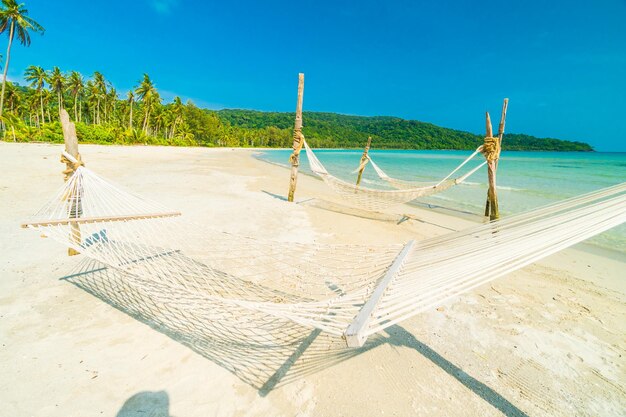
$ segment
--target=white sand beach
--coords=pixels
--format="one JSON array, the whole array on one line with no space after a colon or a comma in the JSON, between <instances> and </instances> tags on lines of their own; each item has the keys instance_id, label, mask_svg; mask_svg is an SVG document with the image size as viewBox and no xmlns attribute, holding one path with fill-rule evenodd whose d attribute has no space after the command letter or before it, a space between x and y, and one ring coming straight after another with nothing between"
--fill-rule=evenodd
<instances>
[{"instance_id":1,"label":"white sand beach","mask_svg":"<svg viewBox=\"0 0 626 417\"><path fill-rule=\"evenodd\" d=\"M588 416L620 416L626 408L626 256L577 245L388 329L372 345L343 356L325 359L323 354L311 359L295 351L289 362L251 362L244 352L226 354L180 341L163 327L140 320L67 278L86 265L83 256L67 257L67 248L20 227L20 223L42 206L62 184L61 145L0 143L0 335L0 416L378 416ZM253 158L254 150L228 149L81 145L80 150L87 167L143 196L182 212L189 221L244 235L299 242L380 244L399 243L443 234L471 226L481 218L462 217L406 205L387 209L388 220L373 220L314 207L314 201L341 202L321 181L301 174L294 204L285 203L289 174L286 169ZM410 218L397 225L398 215L409 214Z\"/></svg>"}]
</instances>

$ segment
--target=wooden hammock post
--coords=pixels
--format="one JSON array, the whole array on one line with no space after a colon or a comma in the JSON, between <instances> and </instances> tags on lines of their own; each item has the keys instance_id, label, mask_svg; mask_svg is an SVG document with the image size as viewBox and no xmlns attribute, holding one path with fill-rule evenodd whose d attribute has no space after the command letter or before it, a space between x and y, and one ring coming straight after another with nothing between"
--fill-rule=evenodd
<instances>
[{"instance_id":1,"label":"wooden hammock post","mask_svg":"<svg viewBox=\"0 0 626 417\"><path fill-rule=\"evenodd\" d=\"M491 208L491 204L492 196L496 199L496 194L491 192L494 190L495 192L495 182L493 164L488 161L488 177L489 183L486 203L485 212L484 216L490 216ZM493 135L491 122L489 112L486 112L486 130L485 143L483 146L483 154L487 155L486 151L484 147L486 144L488 138L492 138ZM493 189L492 184L494 184Z\"/></svg>"},{"instance_id":2,"label":"wooden hammock post","mask_svg":"<svg viewBox=\"0 0 626 417\"><path fill-rule=\"evenodd\" d=\"M483 147L483 153L487 160L489 186L488 191L485 212L485 216L489 216L490 220L494 220L499 219L499 209L497 197L496 182L496 175L501 148L502 141L504 133L506 115L508 104L508 98L505 98L502 109L501 118L499 126L498 137L493 137L493 132L489 112L486 113L486 132L485 141Z\"/></svg>"},{"instance_id":3,"label":"wooden hammock post","mask_svg":"<svg viewBox=\"0 0 626 417\"><path fill-rule=\"evenodd\" d=\"M79 161L78 164L74 163L66 158L62 158L62 162L66 162L66 169L63 173L66 181L69 179L80 163L80 158L78 150L78 141L74 123L70 122L69 113L64 109L60 109L60 119L63 133L66 152ZM70 205L69 216L73 218L77 218L81 216L82 208L80 199L82 194L81 190L77 189L76 194L72 193L67 196ZM78 223L70 223L71 228L70 237L73 242L81 244L81 235L80 228ZM71 256L79 254L79 252L72 248L68 248L68 255Z\"/></svg>"},{"instance_id":4,"label":"wooden hammock post","mask_svg":"<svg viewBox=\"0 0 626 417\"><path fill-rule=\"evenodd\" d=\"M362 156L360 162L360 168L358 172L358 175L356 183L357 187L360 184L362 176L366 163L368 156L368 154L371 144L372 137L368 137L368 140Z\"/></svg>"},{"instance_id":5,"label":"wooden hammock post","mask_svg":"<svg viewBox=\"0 0 626 417\"><path fill-rule=\"evenodd\" d=\"M304 84L304 74L299 72L299 77L296 112L294 128L293 143L293 152L290 158L291 166L291 170L288 197L288 201L293 202L295 193L298 173L299 161L299 155L303 145L304 138L302 134L302 113Z\"/></svg>"}]
</instances>

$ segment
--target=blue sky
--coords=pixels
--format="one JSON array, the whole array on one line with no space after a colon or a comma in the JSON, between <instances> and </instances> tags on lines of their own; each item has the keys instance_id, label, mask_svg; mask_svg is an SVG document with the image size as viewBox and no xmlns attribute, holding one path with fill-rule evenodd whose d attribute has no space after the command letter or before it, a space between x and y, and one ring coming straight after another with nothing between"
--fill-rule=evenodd
<instances>
[{"instance_id":1,"label":"blue sky","mask_svg":"<svg viewBox=\"0 0 626 417\"><path fill-rule=\"evenodd\" d=\"M298 71L306 73L304 110L363 115L391 115L479 133L484 131L484 110L488 110L498 120L502 97L510 97L507 131L590 142L598 151L626 151L626 4L625 0L582 1L573 0L533 1L292 1L92 0L24 0L31 15L46 28L45 36L34 36L30 49L15 45L9 72L10 79L19 81L27 65L58 66L64 71L75 70L87 75L100 70L121 92L132 88L146 71L167 100L176 94L209 108L245 108L272 111L294 111Z\"/></svg>"}]
</instances>

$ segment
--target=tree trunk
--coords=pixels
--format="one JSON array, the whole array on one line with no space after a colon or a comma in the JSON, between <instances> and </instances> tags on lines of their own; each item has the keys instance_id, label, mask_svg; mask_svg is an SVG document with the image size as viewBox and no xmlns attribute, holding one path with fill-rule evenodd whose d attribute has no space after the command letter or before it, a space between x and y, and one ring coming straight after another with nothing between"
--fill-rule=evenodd
<instances>
[{"instance_id":1,"label":"tree trunk","mask_svg":"<svg viewBox=\"0 0 626 417\"><path fill-rule=\"evenodd\" d=\"M78 94L75 94L74 103L74 107L75 121L78 121L77 104L77 102Z\"/></svg>"},{"instance_id":2,"label":"tree trunk","mask_svg":"<svg viewBox=\"0 0 626 417\"><path fill-rule=\"evenodd\" d=\"M133 102L131 99L130 103L130 107L129 124L129 128L132 132L133 116Z\"/></svg>"},{"instance_id":3,"label":"tree trunk","mask_svg":"<svg viewBox=\"0 0 626 417\"><path fill-rule=\"evenodd\" d=\"M45 120L44 106L43 103L43 90L40 90L40 103L41 105L42 125Z\"/></svg>"},{"instance_id":4,"label":"tree trunk","mask_svg":"<svg viewBox=\"0 0 626 417\"><path fill-rule=\"evenodd\" d=\"M299 163L299 154L303 144L302 143L303 137L301 133L302 127L302 112L304 85L304 74L300 72L299 77L297 100L293 142L293 152L290 159L291 165L291 169L288 196L288 201L293 203L297 182L298 171Z\"/></svg>"},{"instance_id":5,"label":"tree trunk","mask_svg":"<svg viewBox=\"0 0 626 417\"><path fill-rule=\"evenodd\" d=\"M149 112L149 108L147 108L144 120L143 129L145 134L147 135L148 133L148 128Z\"/></svg>"},{"instance_id":6,"label":"tree trunk","mask_svg":"<svg viewBox=\"0 0 626 417\"><path fill-rule=\"evenodd\" d=\"M14 34L14 30L15 22L13 21L11 22L7 52L7 56L4 69L3 74L2 88L0 98L0 118L2 117L3 109L4 98L5 92L6 78L8 70L10 58L10 52L13 38Z\"/></svg>"}]
</instances>

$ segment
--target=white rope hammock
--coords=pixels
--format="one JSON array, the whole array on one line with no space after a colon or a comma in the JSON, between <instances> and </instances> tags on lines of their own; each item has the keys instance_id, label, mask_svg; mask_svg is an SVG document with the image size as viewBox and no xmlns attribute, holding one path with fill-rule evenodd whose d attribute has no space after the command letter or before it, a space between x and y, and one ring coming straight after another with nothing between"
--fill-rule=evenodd
<instances>
[{"instance_id":1,"label":"white rope hammock","mask_svg":"<svg viewBox=\"0 0 626 417\"><path fill-rule=\"evenodd\" d=\"M440 181L436 183L432 182L426 182L408 181L390 177L373 161L370 155L367 156L367 160L371 163L374 170L379 178L387 182L395 188L400 189L411 189L419 187L426 187L433 186L435 187L447 181L458 171L477 155L482 150L482 146L478 148L468 157L452 171ZM455 185L463 182L486 164L487 160L483 162L462 176L455 180Z\"/></svg>"},{"instance_id":2,"label":"white rope hammock","mask_svg":"<svg viewBox=\"0 0 626 417\"><path fill-rule=\"evenodd\" d=\"M379 177L392 185L396 190L374 189L355 185L342 180L330 174L322 164L303 138L308 161L311 170L318 176L332 189L341 195L343 199L369 210L380 210L390 206L409 202L417 198L428 196L441 192L461 183L487 163L485 161L459 178L451 179L454 174L472 159L481 151L481 146L445 177L441 181L430 183L415 183L391 178L368 156L369 161Z\"/></svg>"},{"instance_id":3,"label":"white rope hammock","mask_svg":"<svg viewBox=\"0 0 626 417\"><path fill-rule=\"evenodd\" d=\"M234 235L187 223L177 213L135 195L105 180L86 168L80 167L48 203L24 225L124 274L132 285L159 308L175 308L180 311L201 311L203 317L214 318L219 323L231 323L239 317L245 317L246 328L232 329L225 324L224 332L248 332L256 323L280 318L345 339L349 346L360 346L371 335L447 300L626 221L626 183L598 191L543 208L448 235L405 245L325 245L270 241ZM270 340L274 337L271 330L263 338Z\"/></svg>"}]
</instances>

